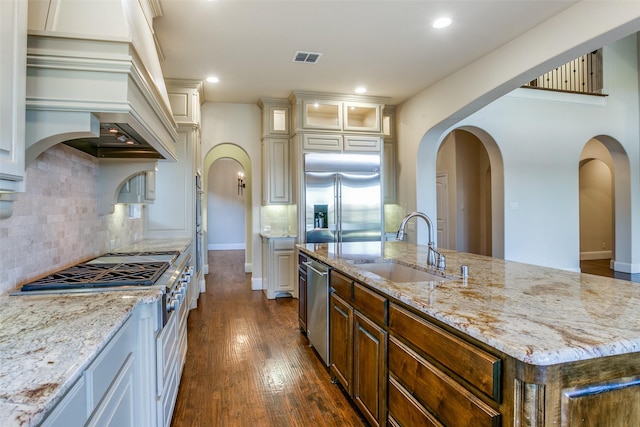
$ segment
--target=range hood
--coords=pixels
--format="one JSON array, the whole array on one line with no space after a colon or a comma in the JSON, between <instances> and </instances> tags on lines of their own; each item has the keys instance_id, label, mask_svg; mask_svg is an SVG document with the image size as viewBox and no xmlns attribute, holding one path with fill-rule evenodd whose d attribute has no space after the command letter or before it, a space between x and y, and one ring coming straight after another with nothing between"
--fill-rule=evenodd
<instances>
[{"instance_id":1,"label":"range hood","mask_svg":"<svg viewBox=\"0 0 640 427\"><path fill-rule=\"evenodd\" d=\"M36 1L31 0L28 11L25 152L25 161L27 165L43 152L56 144L63 143L96 157L99 165L99 199L98 214L112 213L119 190L126 181L137 174L156 170L158 159L177 161L178 135L160 65L159 52L153 30L153 18L162 14L159 0L124 1L120 0L99 0L87 2L74 0Z\"/></svg>"},{"instance_id":2,"label":"range hood","mask_svg":"<svg viewBox=\"0 0 640 427\"><path fill-rule=\"evenodd\" d=\"M99 137L88 137L69 140L63 143L67 145L99 158L151 158L159 159L163 157L130 126L126 123L101 123Z\"/></svg>"},{"instance_id":3,"label":"range hood","mask_svg":"<svg viewBox=\"0 0 640 427\"><path fill-rule=\"evenodd\" d=\"M163 80L159 86L156 79L149 72L131 41L119 39L99 38L90 39L83 36L30 30L27 43L26 149L25 158L27 165L40 154L55 144L64 143L99 158L136 158L176 160L176 150L177 132Z\"/></svg>"},{"instance_id":4,"label":"range hood","mask_svg":"<svg viewBox=\"0 0 640 427\"><path fill-rule=\"evenodd\" d=\"M176 160L177 133L160 65L158 45L154 36L153 19L163 14L159 0L124 1L120 0L98 0L87 2L72 0L38 1L30 0L28 10L26 104L27 113L26 130L26 163L33 161L38 155L55 144L65 143L99 158L136 158Z\"/></svg>"}]
</instances>

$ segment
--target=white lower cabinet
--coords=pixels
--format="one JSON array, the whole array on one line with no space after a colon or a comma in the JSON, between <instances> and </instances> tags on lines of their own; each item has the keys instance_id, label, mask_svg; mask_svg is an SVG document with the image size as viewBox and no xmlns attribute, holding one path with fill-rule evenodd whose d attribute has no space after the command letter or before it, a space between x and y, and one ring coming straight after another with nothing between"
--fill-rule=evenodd
<instances>
[{"instance_id":1,"label":"white lower cabinet","mask_svg":"<svg viewBox=\"0 0 640 427\"><path fill-rule=\"evenodd\" d=\"M160 425L156 411L155 347L155 334L160 326L158 317L161 301L155 303L139 305L104 348L90 364L73 386L45 419L41 426L65 427L84 426L106 426L131 427Z\"/></svg>"},{"instance_id":2,"label":"white lower cabinet","mask_svg":"<svg viewBox=\"0 0 640 427\"><path fill-rule=\"evenodd\" d=\"M289 295L297 298L297 263L295 259L294 248L295 238L291 237L269 237L263 236L262 267L263 265L263 289L266 294L268 299L272 299L282 295Z\"/></svg>"},{"instance_id":3,"label":"white lower cabinet","mask_svg":"<svg viewBox=\"0 0 640 427\"><path fill-rule=\"evenodd\" d=\"M83 375L70 390L65 397L45 420L42 424L43 427L54 426L83 426L87 420L88 416L87 397L85 380Z\"/></svg>"}]
</instances>

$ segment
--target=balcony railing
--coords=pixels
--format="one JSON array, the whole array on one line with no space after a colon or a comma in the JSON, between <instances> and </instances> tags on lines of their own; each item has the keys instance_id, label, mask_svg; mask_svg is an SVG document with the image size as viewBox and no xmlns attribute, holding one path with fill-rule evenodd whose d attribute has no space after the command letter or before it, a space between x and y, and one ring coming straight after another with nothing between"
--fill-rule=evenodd
<instances>
[{"instance_id":1,"label":"balcony railing","mask_svg":"<svg viewBox=\"0 0 640 427\"><path fill-rule=\"evenodd\" d=\"M567 92L597 95L603 95L602 60L602 49L597 50L582 56L543 75L523 86L525 87Z\"/></svg>"}]
</instances>

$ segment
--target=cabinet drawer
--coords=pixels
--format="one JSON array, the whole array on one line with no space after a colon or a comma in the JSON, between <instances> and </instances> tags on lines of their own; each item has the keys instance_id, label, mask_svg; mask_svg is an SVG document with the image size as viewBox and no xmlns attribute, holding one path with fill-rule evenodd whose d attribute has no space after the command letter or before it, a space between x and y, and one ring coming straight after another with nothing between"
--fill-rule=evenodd
<instances>
[{"instance_id":1,"label":"cabinet drawer","mask_svg":"<svg viewBox=\"0 0 640 427\"><path fill-rule=\"evenodd\" d=\"M394 338L390 336L389 343L389 372L395 376L399 381L420 403L433 412L438 414L439 420L446 425L482 426L495 427L500 425L500 414L451 378Z\"/></svg>"},{"instance_id":2,"label":"cabinet drawer","mask_svg":"<svg viewBox=\"0 0 640 427\"><path fill-rule=\"evenodd\" d=\"M273 250L293 250L294 248L294 239L292 238L278 238L274 239L271 239L272 245Z\"/></svg>"},{"instance_id":3,"label":"cabinet drawer","mask_svg":"<svg viewBox=\"0 0 640 427\"><path fill-rule=\"evenodd\" d=\"M358 283L354 283L353 296L354 306L367 315L372 320L381 325L385 325L387 300L383 297L361 285Z\"/></svg>"},{"instance_id":4,"label":"cabinet drawer","mask_svg":"<svg viewBox=\"0 0 640 427\"><path fill-rule=\"evenodd\" d=\"M343 141L341 135L328 135L308 134L303 135L303 150L328 151L341 151L343 147Z\"/></svg>"},{"instance_id":5,"label":"cabinet drawer","mask_svg":"<svg viewBox=\"0 0 640 427\"><path fill-rule=\"evenodd\" d=\"M499 402L501 398L501 359L479 349L438 327L391 303L389 311L389 329L395 334L404 338L418 349L467 381L491 398Z\"/></svg>"},{"instance_id":6,"label":"cabinet drawer","mask_svg":"<svg viewBox=\"0 0 640 427\"><path fill-rule=\"evenodd\" d=\"M331 275L330 284L333 289L335 293L345 300L351 303L352 297L352 280L343 275L332 270Z\"/></svg>"},{"instance_id":7,"label":"cabinet drawer","mask_svg":"<svg viewBox=\"0 0 640 427\"><path fill-rule=\"evenodd\" d=\"M439 422L414 399L393 377L389 377L388 388L388 403L389 417L392 425L409 426L443 427L441 423Z\"/></svg>"},{"instance_id":8,"label":"cabinet drawer","mask_svg":"<svg viewBox=\"0 0 640 427\"><path fill-rule=\"evenodd\" d=\"M381 145L381 138L377 137L353 136L345 136L344 142L344 146L345 151L369 151L367 152L375 151L379 152Z\"/></svg>"}]
</instances>

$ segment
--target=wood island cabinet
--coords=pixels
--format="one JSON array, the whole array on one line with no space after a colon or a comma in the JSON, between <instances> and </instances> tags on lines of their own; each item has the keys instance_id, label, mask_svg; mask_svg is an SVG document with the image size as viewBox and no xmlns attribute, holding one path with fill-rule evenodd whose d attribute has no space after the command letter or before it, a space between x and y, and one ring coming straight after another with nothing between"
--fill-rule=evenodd
<instances>
[{"instance_id":1,"label":"wood island cabinet","mask_svg":"<svg viewBox=\"0 0 640 427\"><path fill-rule=\"evenodd\" d=\"M302 253L298 252L298 315L299 327L302 333L306 335L307 327L307 278L306 263L309 259Z\"/></svg>"},{"instance_id":2,"label":"wood island cabinet","mask_svg":"<svg viewBox=\"0 0 640 427\"><path fill-rule=\"evenodd\" d=\"M330 369L335 378L347 391L370 424L376 426L386 425L386 364L387 334L383 326L387 300L368 290L362 285L343 275L332 270L331 274L330 319Z\"/></svg>"},{"instance_id":3,"label":"wood island cabinet","mask_svg":"<svg viewBox=\"0 0 640 427\"><path fill-rule=\"evenodd\" d=\"M428 288L402 289L402 300L397 296L400 288L385 281L371 279L352 263L351 254L330 252L321 245L305 245L304 252L330 265L330 369L334 382L339 382L371 425L411 426L564 427L591 426L624 427L640 424L640 362L633 332L614 325L593 334L581 325L593 325L593 318L559 319L557 325L537 324L542 330L559 331L563 321L570 332L577 324L588 339L566 334L556 338L550 336L544 345L521 333L522 325L497 318L489 308L486 323L456 325L445 322L441 317L455 315L450 309L456 297L450 289L434 297L452 298L445 303L426 306L425 291L434 292ZM522 271L536 278L531 267L512 264L512 273ZM630 340L622 345L615 333L628 334ZM518 299L509 306L512 313L523 304ZM513 278L513 290L526 285ZM606 330L615 335L611 338L597 336ZM638 291L630 288L629 295L634 298ZM536 330L532 337L541 337L541 330ZM465 331L464 327L475 330L476 335ZM473 299L486 297L474 292ZM610 283L603 281L597 284L606 287ZM409 260L414 254L407 254L403 259ZM452 278L452 287L460 284ZM590 346L592 342L606 348ZM496 334L504 330L505 337Z\"/></svg>"}]
</instances>

